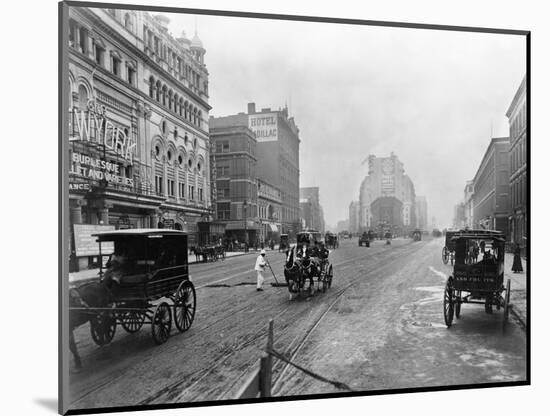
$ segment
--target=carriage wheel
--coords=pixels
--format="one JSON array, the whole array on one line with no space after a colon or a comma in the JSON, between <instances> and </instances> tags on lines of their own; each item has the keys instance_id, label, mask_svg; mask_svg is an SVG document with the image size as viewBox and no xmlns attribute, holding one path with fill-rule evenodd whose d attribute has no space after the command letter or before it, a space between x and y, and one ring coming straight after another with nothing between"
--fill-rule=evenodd
<instances>
[{"instance_id":1,"label":"carriage wheel","mask_svg":"<svg viewBox=\"0 0 550 416\"><path fill-rule=\"evenodd\" d=\"M447 264L449 260L449 254L446 247L443 247L442 252L442 260L444 264Z\"/></svg>"},{"instance_id":2,"label":"carriage wheel","mask_svg":"<svg viewBox=\"0 0 550 416\"><path fill-rule=\"evenodd\" d=\"M332 264L330 264L328 269L327 276L327 284L328 282L327 288L329 288L332 286L333 274L333 268Z\"/></svg>"},{"instance_id":3,"label":"carriage wheel","mask_svg":"<svg viewBox=\"0 0 550 416\"><path fill-rule=\"evenodd\" d=\"M102 346L110 343L114 337L116 330L116 319L115 315L111 312L102 312L90 321L91 327L90 325L91 335L93 340L98 346Z\"/></svg>"},{"instance_id":4,"label":"carriage wheel","mask_svg":"<svg viewBox=\"0 0 550 416\"><path fill-rule=\"evenodd\" d=\"M156 344L161 344L165 342L168 338L170 334L172 319L170 307L167 302L161 302L156 308L153 315L151 327L152 327L152 335L154 340Z\"/></svg>"},{"instance_id":5,"label":"carriage wheel","mask_svg":"<svg viewBox=\"0 0 550 416\"><path fill-rule=\"evenodd\" d=\"M452 277L449 277L447 281L444 293L444 316L445 324L449 327L451 326L453 318L454 306L453 300Z\"/></svg>"},{"instance_id":6,"label":"carriage wheel","mask_svg":"<svg viewBox=\"0 0 550 416\"><path fill-rule=\"evenodd\" d=\"M130 333L134 333L140 330L144 323L146 316L145 312L139 311L128 311L122 313L119 317L122 326L126 331Z\"/></svg>"},{"instance_id":7,"label":"carriage wheel","mask_svg":"<svg viewBox=\"0 0 550 416\"><path fill-rule=\"evenodd\" d=\"M510 300L510 279L507 280L506 293L504 298L503 313L503 330L505 330L509 318Z\"/></svg>"},{"instance_id":8,"label":"carriage wheel","mask_svg":"<svg viewBox=\"0 0 550 416\"><path fill-rule=\"evenodd\" d=\"M181 332L187 331L190 328L194 318L196 307L196 299L194 285L188 281L184 281L180 286L177 291L174 298L174 319L177 329Z\"/></svg>"},{"instance_id":9,"label":"carriage wheel","mask_svg":"<svg viewBox=\"0 0 550 416\"><path fill-rule=\"evenodd\" d=\"M460 317L462 300L461 295L461 291L456 291L455 294L455 301L456 299L455 308L455 315L456 319L459 319Z\"/></svg>"}]
</instances>

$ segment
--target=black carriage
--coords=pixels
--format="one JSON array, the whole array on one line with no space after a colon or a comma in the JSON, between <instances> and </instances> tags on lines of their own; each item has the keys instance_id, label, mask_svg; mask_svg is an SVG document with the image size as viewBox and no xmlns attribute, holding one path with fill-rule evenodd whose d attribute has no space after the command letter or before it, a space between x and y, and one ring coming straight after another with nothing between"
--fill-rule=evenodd
<instances>
[{"instance_id":1,"label":"black carriage","mask_svg":"<svg viewBox=\"0 0 550 416\"><path fill-rule=\"evenodd\" d=\"M328 249L329 248L336 249L339 245L339 240L337 235L331 232L327 232L325 235L325 243Z\"/></svg>"},{"instance_id":2,"label":"black carriage","mask_svg":"<svg viewBox=\"0 0 550 416\"><path fill-rule=\"evenodd\" d=\"M370 247L370 243L371 239L368 233L365 231L359 236L358 241L358 245L360 248L363 244L366 247Z\"/></svg>"},{"instance_id":3,"label":"black carriage","mask_svg":"<svg viewBox=\"0 0 550 416\"><path fill-rule=\"evenodd\" d=\"M510 296L510 279L504 287L504 273L505 239L502 232L487 230L456 231L451 239L454 244L455 258L453 273L447 280L444 295L444 318L446 325L450 327L454 317L459 318L461 311L461 305L465 303L484 304L486 313L491 314L494 306L498 310L503 309L503 328L508 321ZM473 255L476 247L480 248L479 259Z\"/></svg>"},{"instance_id":4,"label":"black carriage","mask_svg":"<svg viewBox=\"0 0 550 416\"><path fill-rule=\"evenodd\" d=\"M280 234L279 248L278 250L279 252L284 251L289 249L289 238L288 234Z\"/></svg>"},{"instance_id":5,"label":"black carriage","mask_svg":"<svg viewBox=\"0 0 550 416\"><path fill-rule=\"evenodd\" d=\"M321 234L314 230L307 230L297 234L297 246L292 248L289 252L284 272L290 294L290 299L299 294L306 294L312 297L317 290L324 292L332 286L333 272L333 267L328 258L329 252L321 239Z\"/></svg>"},{"instance_id":6,"label":"black carriage","mask_svg":"<svg viewBox=\"0 0 550 416\"><path fill-rule=\"evenodd\" d=\"M422 231L418 229L417 229L412 232L412 237L413 241L421 241L422 237Z\"/></svg>"},{"instance_id":7,"label":"black carriage","mask_svg":"<svg viewBox=\"0 0 550 416\"><path fill-rule=\"evenodd\" d=\"M187 234L179 230L156 229L129 229L94 234L99 244L100 259L105 251L111 251L108 261L100 269L100 283L110 291L109 304L101 308L70 308L84 310L93 316L90 320L92 337L96 344L103 345L110 343L114 336L118 324L129 333L137 332L145 324L150 324L154 341L158 344L164 343L169 337L173 322L180 332L187 331L193 323L196 307L195 287L189 279L188 267Z\"/></svg>"},{"instance_id":8,"label":"black carriage","mask_svg":"<svg viewBox=\"0 0 550 416\"><path fill-rule=\"evenodd\" d=\"M444 264L448 264L450 260L452 266L454 264L455 256L455 242L452 238L459 232L455 230L447 230L445 233L445 244L442 250L442 260Z\"/></svg>"}]
</instances>

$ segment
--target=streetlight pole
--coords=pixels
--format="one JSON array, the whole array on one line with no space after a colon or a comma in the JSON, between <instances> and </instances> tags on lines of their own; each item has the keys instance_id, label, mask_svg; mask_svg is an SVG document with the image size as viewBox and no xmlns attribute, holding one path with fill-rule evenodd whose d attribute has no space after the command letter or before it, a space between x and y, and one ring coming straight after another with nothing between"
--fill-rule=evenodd
<instances>
[{"instance_id":1,"label":"streetlight pole","mask_svg":"<svg viewBox=\"0 0 550 416\"><path fill-rule=\"evenodd\" d=\"M247 200L244 200L243 205L244 226L245 234L245 240L246 248L248 248L248 243L249 243L248 239L247 226Z\"/></svg>"}]
</instances>

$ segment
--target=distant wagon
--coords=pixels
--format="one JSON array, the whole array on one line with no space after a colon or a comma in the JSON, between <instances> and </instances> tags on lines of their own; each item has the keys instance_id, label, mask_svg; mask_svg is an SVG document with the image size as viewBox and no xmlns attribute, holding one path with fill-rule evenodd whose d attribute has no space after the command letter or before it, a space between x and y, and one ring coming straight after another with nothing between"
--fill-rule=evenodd
<instances>
[{"instance_id":1,"label":"distant wagon","mask_svg":"<svg viewBox=\"0 0 550 416\"><path fill-rule=\"evenodd\" d=\"M412 237L413 241L421 241L422 237L422 231L418 229L417 229L412 232Z\"/></svg>"},{"instance_id":2,"label":"distant wagon","mask_svg":"<svg viewBox=\"0 0 550 416\"><path fill-rule=\"evenodd\" d=\"M371 239L368 232L363 232L360 236L358 240L358 245L360 248L363 244L366 247L370 247L370 241Z\"/></svg>"},{"instance_id":3,"label":"distant wagon","mask_svg":"<svg viewBox=\"0 0 550 416\"><path fill-rule=\"evenodd\" d=\"M505 241L504 235L500 231L482 230L455 231L451 240L454 244L455 260L452 274L447 281L444 293L444 318L446 325L450 327L454 317L459 318L462 304L467 303L480 304L484 305L486 313L491 314L494 306L498 310L503 309L503 319L502 324L504 328L507 324L510 306L510 280L508 279L504 287L504 263ZM481 247L480 258L475 258L471 254L476 247Z\"/></svg>"},{"instance_id":4,"label":"distant wagon","mask_svg":"<svg viewBox=\"0 0 550 416\"><path fill-rule=\"evenodd\" d=\"M338 237L335 233L329 232L328 231L325 235L325 243L328 248L336 249L339 245L339 241Z\"/></svg>"}]
</instances>

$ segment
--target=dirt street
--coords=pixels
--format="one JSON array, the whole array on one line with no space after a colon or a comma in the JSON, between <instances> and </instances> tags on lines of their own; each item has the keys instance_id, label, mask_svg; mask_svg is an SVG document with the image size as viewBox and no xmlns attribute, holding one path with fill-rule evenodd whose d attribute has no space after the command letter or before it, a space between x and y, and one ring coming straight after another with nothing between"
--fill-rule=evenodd
<instances>
[{"instance_id":1,"label":"dirt street","mask_svg":"<svg viewBox=\"0 0 550 416\"><path fill-rule=\"evenodd\" d=\"M464 305L461 318L449 329L445 328L442 310L443 288L451 267L442 264L440 257L442 238L414 243L410 240L395 239L389 247L377 240L370 248L358 247L356 239L342 241L339 248L331 252L330 259L334 266L334 279L332 288L311 298L300 298L289 302L287 289L271 287L269 275L263 292L255 292L254 255L235 257L221 262L189 266L197 292L197 312L191 330L182 334L173 329L171 338L164 345L154 346L148 325L135 334L127 334L119 326L112 344L99 348L92 343L87 324L74 332L83 360L84 370L70 378L72 408L189 402L233 398L257 361L265 344L268 320L274 318L275 348L298 363L326 377L338 380L357 390L367 390L519 380L526 378L526 343L524 331L513 320L504 335L501 328L502 311L487 315L480 305ZM340 391L331 385L317 381L275 360L273 394L278 395L297 395ZM279 279L283 280L283 254L268 251L268 257Z\"/></svg>"}]
</instances>

